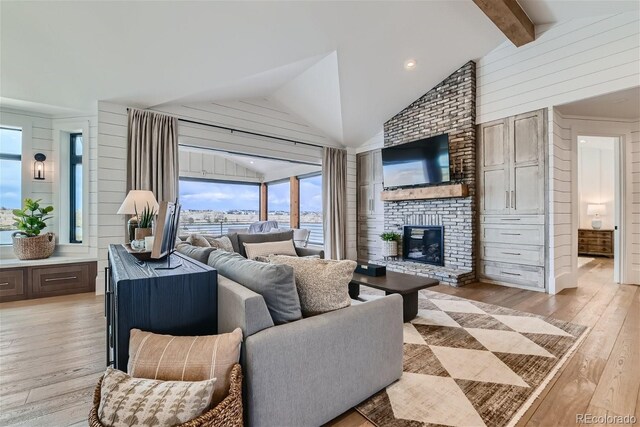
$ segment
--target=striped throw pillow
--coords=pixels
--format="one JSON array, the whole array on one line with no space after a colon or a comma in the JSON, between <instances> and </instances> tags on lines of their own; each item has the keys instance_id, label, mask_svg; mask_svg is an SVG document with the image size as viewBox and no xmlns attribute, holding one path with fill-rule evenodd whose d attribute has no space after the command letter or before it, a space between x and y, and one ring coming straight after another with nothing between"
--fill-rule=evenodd
<instances>
[{"instance_id":1,"label":"striped throw pillow","mask_svg":"<svg viewBox=\"0 0 640 427\"><path fill-rule=\"evenodd\" d=\"M212 405L219 403L228 393L230 385L230 376L232 368L239 361L242 338L242 330L238 328L231 333L208 336L185 336L181 337L156 334L135 329L131 329L129 351L128 373L134 377L175 381L199 381L217 378L213 393Z\"/></svg>"},{"instance_id":2,"label":"striped throw pillow","mask_svg":"<svg viewBox=\"0 0 640 427\"><path fill-rule=\"evenodd\" d=\"M243 243L245 250L248 259L254 260L258 257L265 257L271 255L280 255L297 256L293 240L284 240L286 241L281 241L257 243Z\"/></svg>"}]
</instances>

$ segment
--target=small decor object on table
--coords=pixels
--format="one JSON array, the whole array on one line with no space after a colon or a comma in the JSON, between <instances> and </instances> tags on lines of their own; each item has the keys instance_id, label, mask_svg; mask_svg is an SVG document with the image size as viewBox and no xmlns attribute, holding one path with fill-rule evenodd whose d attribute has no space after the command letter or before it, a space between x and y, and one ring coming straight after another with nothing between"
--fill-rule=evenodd
<instances>
[{"instance_id":1,"label":"small decor object on table","mask_svg":"<svg viewBox=\"0 0 640 427\"><path fill-rule=\"evenodd\" d=\"M380 235L383 242L382 250L382 254L384 258L394 257L398 256L398 241L400 238L400 234L393 232L385 232Z\"/></svg>"},{"instance_id":2,"label":"small decor object on table","mask_svg":"<svg viewBox=\"0 0 640 427\"><path fill-rule=\"evenodd\" d=\"M152 191L145 190L130 190L117 212L118 215L131 215L131 216L127 223L128 233L128 241L130 242L136 239L135 234L135 230L140 227L137 207L146 205L151 206L153 210L158 209L159 205Z\"/></svg>"},{"instance_id":3,"label":"small decor object on table","mask_svg":"<svg viewBox=\"0 0 640 427\"><path fill-rule=\"evenodd\" d=\"M587 204L587 216L593 216L592 223L591 222L593 230L598 230L602 228L602 220L601 216L606 214L606 204Z\"/></svg>"},{"instance_id":4,"label":"small decor object on table","mask_svg":"<svg viewBox=\"0 0 640 427\"><path fill-rule=\"evenodd\" d=\"M154 208L150 207L148 202L146 206L143 210L139 216L138 226L135 230L134 236L135 240L139 240L143 241L143 248L145 238L152 235L152 227L154 218L157 213ZM135 216L138 216L137 211Z\"/></svg>"},{"instance_id":5,"label":"small decor object on table","mask_svg":"<svg viewBox=\"0 0 640 427\"><path fill-rule=\"evenodd\" d=\"M35 200L27 198L25 200L23 209L13 209L15 224L19 231L12 233L13 249L17 258L22 260L41 259L48 258L53 254L55 247L55 235L51 232L40 235L41 231L47 226L46 221L53 217L47 215L52 212L54 208L52 206L40 207L41 199Z\"/></svg>"}]
</instances>

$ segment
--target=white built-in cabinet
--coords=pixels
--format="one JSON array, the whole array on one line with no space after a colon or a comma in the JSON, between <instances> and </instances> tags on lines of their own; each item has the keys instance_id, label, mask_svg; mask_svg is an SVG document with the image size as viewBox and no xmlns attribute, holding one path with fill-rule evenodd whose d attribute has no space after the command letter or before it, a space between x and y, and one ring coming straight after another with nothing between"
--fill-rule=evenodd
<instances>
[{"instance_id":1,"label":"white built-in cabinet","mask_svg":"<svg viewBox=\"0 0 640 427\"><path fill-rule=\"evenodd\" d=\"M479 276L481 280L497 283L541 290L545 288L546 237L545 226L545 148L547 137L545 110L539 110L478 125L478 198L480 213L479 236Z\"/></svg>"},{"instance_id":2,"label":"white built-in cabinet","mask_svg":"<svg viewBox=\"0 0 640 427\"><path fill-rule=\"evenodd\" d=\"M381 150L368 151L357 155L357 174L358 196L357 205L358 221L357 246L359 259L365 260L381 258L381 240L379 236L384 230L384 205L381 199L381 193L383 189L383 180Z\"/></svg>"}]
</instances>

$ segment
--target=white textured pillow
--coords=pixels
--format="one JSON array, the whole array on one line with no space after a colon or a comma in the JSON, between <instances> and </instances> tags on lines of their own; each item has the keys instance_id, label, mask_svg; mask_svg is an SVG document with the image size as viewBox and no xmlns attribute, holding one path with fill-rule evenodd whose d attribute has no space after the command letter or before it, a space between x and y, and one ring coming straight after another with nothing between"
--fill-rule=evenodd
<instances>
[{"instance_id":1,"label":"white textured pillow","mask_svg":"<svg viewBox=\"0 0 640 427\"><path fill-rule=\"evenodd\" d=\"M245 250L248 259L254 260L258 257L262 257L272 255L287 255L297 257L297 253L294 245L293 240L286 240L284 241L256 243L243 243Z\"/></svg>"},{"instance_id":2,"label":"white textured pillow","mask_svg":"<svg viewBox=\"0 0 640 427\"><path fill-rule=\"evenodd\" d=\"M348 284L352 280L354 271L357 265L356 261L346 260L340 261L301 257L295 257L276 255L270 255L269 259L271 263L285 265L293 267L302 313L305 317L319 314L350 306L351 302L348 291Z\"/></svg>"},{"instance_id":3,"label":"white textured pillow","mask_svg":"<svg viewBox=\"0 0 640 427\"><path fill-rule=\"evenodd\" d=\"M226 236L221 236L216 238L204 236L204 237L212 247L229 252L234 252L232 243L230 239Z\"/></svg>"},{"instance_id":4,"label":"white textured pillow","mask_svg":"<svg viewBox=\"0 0 640 427\"><path fill-rule=\"evenodd\" d=\"M103 378L101 388L101 397L98 412L98 417L105 426L117 427L165 426L181 424L196 418L204 413L210 406L213 394L215 379L195 382L175 381L163 381L147 379L134 378L121 371L108 367Z\"/></svg>"}]
</instances>

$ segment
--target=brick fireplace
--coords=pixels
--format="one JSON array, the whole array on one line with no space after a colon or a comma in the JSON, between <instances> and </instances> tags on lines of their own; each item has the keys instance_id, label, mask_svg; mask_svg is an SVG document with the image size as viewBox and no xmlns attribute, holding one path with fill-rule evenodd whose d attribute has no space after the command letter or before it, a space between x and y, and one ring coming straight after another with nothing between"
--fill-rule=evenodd
<instances>
[{"instance_id":1,"label":"brick fireplace","mask_svg":"<svg viewBox=\"0 0 640 427\"><path fill-rule=\"evenodd\" d=\"M475 184L476 156L476 131L475 124L476 90L476 67L474 61L470 61L384 124L384 147L392 146L419 139L449 133L450 163L458 167L462 164L464 175L462 181L469 186L469 197L422 200L384 201L384 231L395 231L403 235L405 226L434 226L443 227L444 259L442 265L427 264L400 257L396 260L384 262L389 270L431 277L455 286L460 286L474 281L476 277L475 244L477 223L475 215L476 209L476 188Z\"/></svg>"}]
</instances>

